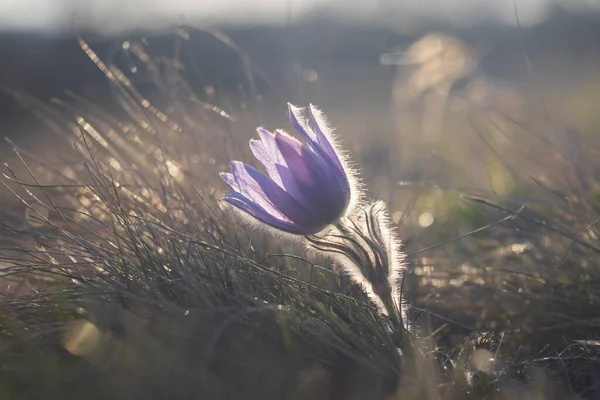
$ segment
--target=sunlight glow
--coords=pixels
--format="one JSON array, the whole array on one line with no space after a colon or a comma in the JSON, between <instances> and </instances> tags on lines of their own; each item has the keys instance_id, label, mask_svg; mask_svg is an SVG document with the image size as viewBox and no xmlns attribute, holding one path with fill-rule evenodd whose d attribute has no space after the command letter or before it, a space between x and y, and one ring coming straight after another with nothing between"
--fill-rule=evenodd
<instances>
[{"instance_id":1,"label":"sunlight glow","mask_svg":"<svg viewBox=\"0 0 600 400\"><path fill-rule=\"evenodd\" d=\"M241 25L255 24L281 25L300 20L306 16L319 11L336 17L354 21L380 23L393 20L397 22L423 20L432 18L460 24L469 24L484 20L494 20L515 26L514 10L512 1L492 0L484 2L477 0L431 0L427 2L399 2L368 0L348 3L337 0L225 0L218 2L183 0L173 0L166 2L155 0L144 1L140 0L74 0L70 1L48 0L5 0L0 3L0 30L23 30L64 31L76 28L89 27L103 33L114 33L124 30L150 27L157 29L184 24L189 25L223 23ZM516 2L519 12L519 18L522 25L532 25L545 20L553 2L549 0L521 0ZM600 3L580 0L563 0L559 4L570 11L587 12L600 10Z\"/></svg>"}]
</instances>

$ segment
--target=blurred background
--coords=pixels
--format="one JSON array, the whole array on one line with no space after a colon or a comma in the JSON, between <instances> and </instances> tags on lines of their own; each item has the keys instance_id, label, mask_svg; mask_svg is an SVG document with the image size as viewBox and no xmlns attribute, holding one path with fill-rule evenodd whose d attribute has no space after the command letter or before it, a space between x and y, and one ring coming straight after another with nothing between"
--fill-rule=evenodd
<instances>
[{"instance_id":1,"label":"blurred background","mask_svg":"<svg viewBox=\"0 0 600 400\"><path fill-rule=\"evenodd\" d=\"M455 189L489 189L504 196L517 188L508 165L517 161L508 149L517 124L547 136L565 149L566 132L576 130L586 138L600 125L595 112L600 84L600 4L594 1L525 0L333 1L206 1L4 0L0 2L0 81L5 89L23 91L44 101L70 93L80 94L108 108L114 103L106 78L82 50L76 39L79 34L102 60L129 70L133 84L166 109L169 99L159 97L155 80L133 67L130 44L138 40L151 57L178 59L192 89L203 99L234 115L237 107L251 109L257 123L271 128L287 126L284 111L287 100L300 105L312 102L323 108L337 127L343 141L356 153L369 187L377 195L394 203L399 182L424 180ZM0 126L3 134L18 142L47 149L46 128L7 91L0 95ZM526 150L547 161L548 149L538 146ZM499 129L485 140L482 130ZM478 151L493 143L494 151Z\"/></svg>"},{"instance_id":2,"label":"blurred background","mask_svg":"<svg viewBox=\"0 0 600 400\"><path fill-rule=\"evenodd\" d=\"M239 122L233 140L236 148L245 148L257 125L288 129L285 102L318 104L329 117L345 147L351 151L372 194L389 202L393 221L398 224L422 291L420 301L443 306L465 304L465 326L523 326L531 315L522 315L522 297L507 301L500 292L518 293L527 283L499 274L500 269L556 277L555 265L562 265L570 244L566 236L552 237L547 230L536 236L531 224L502 225L477 242L466 240L430 251L422 250L479 228L507 215L463 201L463 194L483 196L516 208L524 204L531 209L553 208L559 193L575 194L562 217L573 236L594 218L588 213L599 208L600 190L591 162L597 158L600 93L600 3L592 0L431 0L423 1L247 0L207 1L109 0L0 0L0 132L22 147L42 153L63 150L48 126L35 118L31 101L24 101L15 92L31 95L43 102L78 94L118 114L121 105L114 101L114 88L76 40L81 37L107 66L117 65L151 103L168 114L177 96L175 86L140 64L174 67L205 109L208 103L219 108L213 116ZM9 146L0 145L2 160L11 159ZM457 294L434 292L432 288L458 288ZM212 165L216 171L225 168L218 158ZM542 248L551 263L539 262ZM252 118L235 119L248 113Z\"/></svg>"}]
</instances>

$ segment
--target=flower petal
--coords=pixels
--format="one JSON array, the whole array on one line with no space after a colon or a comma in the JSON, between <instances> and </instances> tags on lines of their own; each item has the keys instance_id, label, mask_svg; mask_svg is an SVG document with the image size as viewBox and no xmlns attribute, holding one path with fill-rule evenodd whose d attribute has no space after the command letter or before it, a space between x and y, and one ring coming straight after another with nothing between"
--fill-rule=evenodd
<instances>
[{"instance_id":1,"label":"flower petal","mask_svg":"<svg viewBox=\"0 0 600 400\"><path fill-rule=\"evenodd\" d=\"M250 147L254 156L262 163L270 177L281 187L283 187L282 183L282 179L279 175L276 165L281 164L285 165L285 161L281 155L275 141L275 135L272 133L262 128L258 128L257 131L261 138L260 140L250 139Z\"/></svg>"},{"instance_id":2,"label":"flower petal","mask_svg":"<svg viewBox=\"0 0 600 400\"><path fill-rule=\"evenodd\" d=\"M322 113L310 103L309 108L309 113L314 126L316 142L323 151L338 168L343 171L343 167L340 160L338 155L332 145L328 137L324 134L323 129L326 125Z\"/></svg>"},{"instance_id":3,"label":"flower petal","mask_svg":"<svg viewBox=\"0 0 600 400\"><path fill-rule=\"evenodd\" d=\"M292 125L302 136L312 150L323 158L327 160L340 183L346 181L345 185L349 186L346 173L338 155L323 130L325 123L321 114L314 106L310 105L310 112L311 118L316 129L316 133L309 125L306 119L302 114L302 109L294 106L288 102L289 115Z\"/></svg>"},{"instance_id":4,"label":"flower petal","mask_svg":"<svg viewBox=\"0 0 600 400\"><path fill-rule=\"evenodd\" d=\"M303 189L311 187L319 186L320 171L328 175L327 165L314 155L311 149L307 151L313 155L313 158L307 154L303 157L303 148L308 149L304 146L296 139L288 135L285 132L277 130L275 134L275 139L279 150L286 163L286 165L291 172L291 178L295 180L296 184Z\"/></svg>"},{"instance_id":5,"label":"flower petal","mask_svg":"<svg viewBox=\"0 0 600 400\"><path fill-rule=\"evenodd\" d=\"M324 133L323 128L325 124L323 117L318 109L310 104L309 111L310 117L316 129L314 129L309 125L307 120L302 113L303 109L288 103L289 114L292 125L303 137L311 148L317 152L322 154L330 159L338 168L343 169L341 162L330 141Z\"/></svg>"},{"instance_id":6,"label":"flower petal","mask_svg":"<svg viewBox=\"0 0 600 400\"><path fill-rule=\"evenodd\" d=\"M248 180L249 184L245 182L244 178L240 178L235 171L234 173L221 173L220 175L222 179L232 187L234 193L238 193L249 199L270 214L279 219L288 220L285 215L272 204L258 185L252 179ZM233 164L238 162L233 161L230 164L232 172L234 170ZM225 193L230 195L231 191Z\"/></svg>"},{"instance_id":7,"label":"flower petal","mask_svg":"<svg viewBox=\"0 0 600 400\"><path fill-rule=\"evenodd\" d=\"M228 195L220 200L222 200L243 211L262 222L281 230L292 233L301 234L305 233L305 228L297 224L279 219L270 214L261 207L246 197L239 193L234 191L229 191L224 194Z\"/></svg>"},{"instance_id":8,"label":"flower petal","mask_svg":"<svg viewBox=\"0 0 600 400\"><path fill-rule=\"evenodd\" d=\"M349 196L341 188L335 176L331 175L331 166L329 165L309 148L300 144L296 139L289 136L280 131L276 131L275 136L278 146L288 166L291 177L304 196L308 203L308 207L318 220L325 221L329 219L338 217L346 208Z\"/></svg>"},{"instance_id":9,"label":"flower petal","mask_svg":"<svg viewBox=\"0 0 600 400\"><path fill-rule=\"evenodd\" d=\"M290 170L285 159L282 155L276 143L274 134L260 127L257 131L261 137L261 140L250 140L250 146L254 155L264 166L269 176L282 188L301 204L306 207L310 205L305 196L295 183ZM303 144L296 140L296 147L301 148Z\"/></svg>"},{"instance_id":10,"label":"flower petal","mask_svg":"<svg viewBox=\"0 0 600 400\"><path fill-rule=\"evenodd\" d=\"M222 174L223 179L232 186L233 189L246 197L261 207L267 212L277 218L283 220L289 220L292 222L306 226L313 226L315 220L310 210L297 202L292 196L270 179L254 168L238 161L233 161L229 164L233 174Z\"/></svg>"},{"instance_id":11,"label":"flower petal","mask_svg":"<svg viewBox=\"0 0 600 400\"><path fill-rule=\"evenodd\" d=\"M302 116L302 109L295 106L290 103L288 103L289 118L292 125L297 132L301 134L304 139L311 148L315 146L315 134L307 123L306 119Z\"/></svg>"}]
</instances>

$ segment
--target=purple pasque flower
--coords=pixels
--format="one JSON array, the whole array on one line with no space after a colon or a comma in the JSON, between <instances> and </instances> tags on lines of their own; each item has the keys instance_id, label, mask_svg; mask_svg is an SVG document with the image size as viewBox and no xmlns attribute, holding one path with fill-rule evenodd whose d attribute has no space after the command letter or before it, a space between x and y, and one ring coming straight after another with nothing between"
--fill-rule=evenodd
<instances>
[{"instance_id":1,"label":"purple pasque flower","mask_svg":"<svg viewBox=\"0 0 600 400\"><path fill-rule=\"evenodd\" d=\"M303 143L281 130L277 130L273 133L261 128L256 129L261 140L250 140L250 146L254 155L265 167L268 177L251 166L235 161L230 162L231 173L221 173L221 177L234 189L226 191L223 200L268 225L289 233L303 235L314 234L340 219L348 210L352 197L351 183L340 156L335 149L319 111L311 105L309 111L312 128L302 114L302 110L288 103L290 122L303 138Z\"/></svg>"}]
</instances>

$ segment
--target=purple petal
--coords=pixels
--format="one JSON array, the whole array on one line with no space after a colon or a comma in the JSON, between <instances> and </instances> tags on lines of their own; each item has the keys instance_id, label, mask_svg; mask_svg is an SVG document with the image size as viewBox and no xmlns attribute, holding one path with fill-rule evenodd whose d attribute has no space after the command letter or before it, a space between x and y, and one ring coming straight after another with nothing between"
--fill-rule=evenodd
<instances>
[{"instance_id":1,"label":"purple petal","mask_svg":"<svg viewBox=\"0 0 600 400\"><path fill-rule=\"evenodd\" d=\"M261 137L261 140L250 140L250 146L254 155L264 166L271 179L277 183L280 187L286 191L303 206L308 206L306 199L295 183L285 159L281 154L276 142L274 134L262 128L258 128L257 131ZM297 141L297 146L302 147L301 143Z\"/></svg>"},{"instance_id":2,"label":"purple petal","mask_svg":"<svg viewBox=\"0 0 600 400\"><path fill-rule=\"evenodd\" d=\"M262 163L270 177L281 187L283 187L281 178L276 167L277 164L284 164L285 162L277 147L274 134L262 128L258 128L257 130L262 140L256 140L254 139L250 140L250 147L254 156Z\"/></svg>"},{"instance_id":3,"label":"purple petal","mask_svg":"<svg viewBox=\"0 0 600 400\"><path fill-rule=\"evenodd\" d=\"M299 234L306 233L302 226L289 222L274 217L248 198L235 191L229 191L225 193L228 196L221 199L261 221L278 229L292 233Z\"/></svg>"},{"instance_id":4,"label":"purple petal","mask_svg":"<svg viewBox=\"0 0 600 400\"><path fill-rule=\"evenodd\" d=\"M235 192L239 193L248 198L252 201L275 217L284 220L289 219L269 201L261 187L252 179L241 177L237 171L238 167L233 167L240 162L233 161L229 164L233 173L221 173L220 175L223 180L230 185Z\"/></svg>"},{"instance_id":5,"label":"purple petal","mask_svg":"<svg viewBox=\"0 0 600 400\"><path fill-rule=\"evenodd\" d=\"M316 180L319 178L318 173L313 173L309 167L312 161L318 163L313 167L321 167L322 172L326 172L326 166L315 157L311 159L302 155L303 146L298 140L280 131L275 132L275 139L280 152L285 161L287 166L291 173L291 177L299 187L305 188L318 186L320 182Z\"/></svg>"},{"instance_id":6,"label":"purple petal","mask_svg":"<svg viewBox=\"0 0 600 400\"><path fill-rule=\"evenodd\" d=\"M340 181L347 180L347 176L339 158L329 140L323 131L324 121L319 111L311 105L310 110L311 118L316 129L316 133L308 124L305 118L302 114L303 110L288 103L290 121L292 125L302 136L313 151L328 161Z\"/></svg>"},{"instance_id":7,"label":"purple petal","mask_svg":"<svg viewBox=\"0 0 600 400\"><path fill-rule=\"evenodd\" d=\"M331 166L329 165L309 148L300 144L296 139L277 131L275 137L282 155L285 159L294 182L303 194L309 205L308 209L320 220L326 220L338 216L346 208L349 197L344 189L345 189L331 172Z\"/></svg>"},{"instance_id":8,"label":"purple petal","mask_svg":"<svg viewBox=\"0 0 600 400\"><path fill-rule=\"evenodd\" d=\"M281 220L289 220L297 224L306 225L312 225L311 221L314 221L314 217L310 211L296 201L292 196L270 179L254 168L238 161L232 161L230 164L232 174L222 174L223 179L230 184L233 189L243 195L262 208L268 213Z\"/></svg>"},{"instance_id":9,"label":"purple petal","mask_svg":"<svg viewBox=\"0 0 600 400\"><path fill-rule=\"evenodd\" d=\"M315 143L315 137L314 133L307 123L306 119L302 116L302 109L288 103L289 117L291 123L295 130L300 133L309 146L314 147Z\"/></svg>"},{"instance_id":10,"label":"purple petal","mask_svg":"<svg viewBox=\"0 0 600 400\"><path fill-rule=\"evenodd\" d=\"M343 167L339 159L338 155L335 151L331 143L327 137L323 132L322 126L325 126L325 122L321 113L311 104L309 107L309 113L314 126L315 131L316 141L319 146L323 151L338 168L343 171Z\"/></svg>"}]
</instances>

